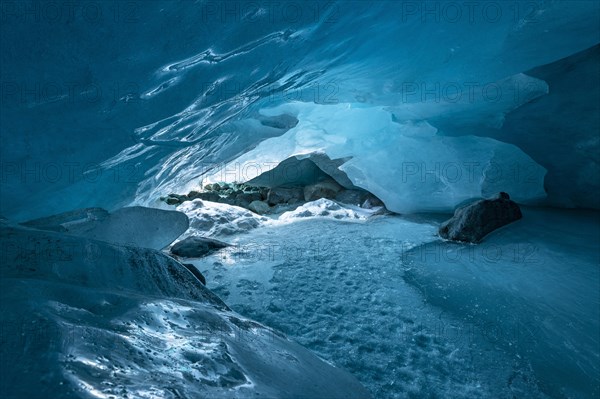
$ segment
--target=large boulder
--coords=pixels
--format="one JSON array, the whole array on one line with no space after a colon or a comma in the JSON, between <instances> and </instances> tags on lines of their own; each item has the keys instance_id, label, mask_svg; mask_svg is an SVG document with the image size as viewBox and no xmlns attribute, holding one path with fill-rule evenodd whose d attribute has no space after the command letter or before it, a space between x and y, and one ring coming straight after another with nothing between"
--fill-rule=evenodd
<instances>
[{"instance_id":1,"label":"large boulder","mask_svg":"<svg viewBox=\"0 0 600 399\"><path fill-rule=\"evenodd\" d=\"M263 214L268 213L270 208L268 204L266 202L257 200L252 202L248 205L248 209L258 214Z\"/></svg>"},{"instance_id":2,"label":"large boulder","mask_svg":"<svg viewBox=\"0 0 600 399\"><path fill-rule=\"evenodd\" d=\"M334 199L339 192L343 189L338 183L333 180L326 180L318 183L307 186L304 189L304 201L313 201L321 198Z\"/></svg>"},{"instance_id":3,"label":"large boulder","mask_svg":"<svg viewBox=\"0 0 600 399\"><path fill-rule=\"evenodd\" d=\"M192 190L187 194L188 200L192 200L198 198L198 196L200 193L200 192L193 190Z\"/></svg>"},{"instance_id":4,"label":"large boulder","mask_svg":"<svg viewBox=\"0 0 600 399\"><path fill-rule=\"evenodd\" d=\"M486 235L499 228L522 218L522 214L518 204L511 200L508 194L504 192L501 192L492 198L480 200L465 206L456 209L453 217L442 224L439 229L439 235L443 238L456 241L475 243L480 242Z\"/></svg>"},{"instance_id":5,"label":"large boulder","mask_svg":"<svg viewBox=\"0 0 600 399\"><path fill-rule=\"evenodd\" d=\"M246 208L248 208L251 203L255 201L260 201L262 198L260 193L258 192L242 192L235 194L234 201L234 205Z\"/></svg>"},{"instance_id":6,"label":"large boulder","mask_svg":"<svg viewBox=\"0 0 600 399\"><path fill-rule=\"evenodd\" d=\"M285 204L286 203L291 204L303 201L303 192L302 188L286 188L278 187L276 188L271 188L268 193L267 200L268 204L271 205Z\"/></svg>"},{"instance_id":7,"label":"large boulder","mask_svg":"<svg viewBox=\"0 0 600 399\"><path fill-rule=\"evenodd\" d=\"M219 194L213 191L209 191L205 192L198 193L198 194L194 197L205 201L218 202L222 199L221 198Z\"/></svg>"},{"instance_id":8,"label":"large boulder","mask_svg":"<svg viewBox=\"0 0 600 399\"><path fill-rule=\"evenodd\" d=\"M192 236L178 242L171 247L170 251L171 253L180 257L191 258L197 258L209 255L211 253L229 246L229 244L213 239L204 237Z\"/></svg>"},{"instance_id":9,"label":"large boulder","mask_svg":"<svg viewBox=\"0 0 600 399\"><path fill-rule=\"evenodd\" d=\"M176 205L184 202L189 200L190 199L186 196L188 195L183 195L173 193L169 194L165 200L166 203L170 205Z\"/></svg>"},{"instance_id":10,"label":"large boulder","mask_svg":"<svg viewBox=\"0 0 600 399\"><path fill-rule=\"evenodd\" d=\"M181 203L182 202L179 198L175 197L174 197L170 195L165 200L165 202L169 205L177 205Z\"/></svg>"}]
</instances>

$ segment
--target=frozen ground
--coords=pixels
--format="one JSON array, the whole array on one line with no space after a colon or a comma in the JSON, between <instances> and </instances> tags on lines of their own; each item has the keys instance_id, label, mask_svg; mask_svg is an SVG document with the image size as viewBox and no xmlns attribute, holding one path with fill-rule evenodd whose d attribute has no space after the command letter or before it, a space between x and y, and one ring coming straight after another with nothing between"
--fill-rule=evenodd
<instances>
[{"instance_id":1,"label":"frozen ground","mask_svg":"<svg viewBox=\"0 0 600 399\"><path fill-rule=\"evenodd\" d=\"M598 213L525 209L523 220L496 233L480 246L461 246L440 241L435 234L440 217L421 217L377 216L365 221L351 223L334 219L310 218L289 223L270 223L230 240L236 246L194 262L207 277L208 286L236 311L281 331L326 359L351 372L378 398L408 398L415 397L578 398L598 396L599 316Z\"/></svg>"}]
</instances>

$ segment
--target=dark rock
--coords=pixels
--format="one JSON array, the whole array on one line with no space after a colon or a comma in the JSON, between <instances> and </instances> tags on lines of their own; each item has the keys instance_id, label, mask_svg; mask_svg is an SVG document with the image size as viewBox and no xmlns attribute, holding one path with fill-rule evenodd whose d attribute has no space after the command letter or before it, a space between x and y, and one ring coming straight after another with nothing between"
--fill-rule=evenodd
<instances>
[{"instance_id":1,"label":"dark rock","mask_svg":"<svg viewBox=\"0 0 600 399\"><path fill-rule=\"evenodd\" d=\"M189 200L194 200L192 199L198 198L198 197L200 193L197 191L191 190L187 195L187 196Z\"/></svg>"},{"instance_id":2,"label":"dark rock","mask_svg":"<svg viewBox=\"0 0 600 399\"><path fill-rule=\"evenodd\" d=\"M256 192L252 193L246 193L242 192L240 193L235 195L235 205L240 206L246 208L248 208L249 204L253 202L254 201L259 201L261 200L261 196L260 194Z\"/></svg>"},{"instance_id":3,"label":"dark rock","mask_svg":"<svg viewBox=\"0 0 600 399\"><path fill-rule=\"evenodd\" d=\"M171 247L171 253L178 256L188 258L196 258L205 256L218 250L229 246L229 244L216 240L204 237L192 236L180 241Z\"/></svg>"},{"instance_id":4,"label":"dark rock","mask_svg":"<svg viewBox=\"0 0 600 399\"><path fill-rule=\"evenodd\" d=\"M343 189L338 183L333 180L326 180L318 183L307 186L304 189L304 201L313 201L321 198L334 199L338 193Z\"/></svg>"},{"instance_id":5,"label":"dark rock","mask_svg":"<svg viewBox=\"0 0 600 399\"><path fill-rule=\"evenodd\" d=\"M274 116L270 117L261 117L260 121L262 125L279 129L289 129L297 125L298 119L292 116L283 114L283 115Z\"/></svg>"},{"instance_id":6,"label":"dark rock","mask_svg":"<svg viewBox=\"0 0 600 399\"><path fill-rule=\"evenodd\" d=\"M268 205L274 205L286 203L294 203L302 201L303 197L303 192L302 188L280 188L273 188L268 191L267 199Z\"/></svg>"},{"instance_id":7,"label":"dark rock","mask_svg":"<svg viewBox=\"0 0 600 399\"><path fill-rule=\"evenodd\" d=\"M202 200L214 202L219 202L221 198L216 192L203 192L198 194L196 198L198 198Z\"/></svg>"},{"instance_id":8,"label":"dark rock","mask_svg":"<svg viewBox=\"0 0 600 399\"><path fill-rule=\"evenodd\" d=\"M311 161L326 175L342 186L347 189L355 189L357 188L348 177L345 172L338 168L351 158L342 158L332 159L324 153L313 153L307 158Z\"/></svg>"},{"instance_id":9,"label":"dark rock","mask_svg":"<svg viewBox=\"0 0 600 399\"><path fill-rule=\"evenodd\" d=\"M213 184L208 184L204 186L204 190L207 191L213 191Z\"/></svg>"},{"instance_id":10,"label":"dark rock","mask_svg":"<svg viewBox=\"0 0 600 399\"><path fill-rule=\"evenodd\" d=\"M269 191L270 191L268 188L264 187L260 187L259 190L259 192L261 196L261 200L263 201L267 200Z\"/></svg>"},{"instance_id":11,"label":"dark rock","mask_svg":"<svg viewBox=\"0 0 600 399\"><path fill-rule=\"evenodd\" d=\"M221 197L219 201L218 202L230 205L236 205L236 203L235 198L231 196L226 196L228 197Z\"/></svg>"},{"instance_id":12,"label":"dark rock","mask_svg":"<svg viewBox=\"0 0 600 399\"><path fill-rule=\"evenodd\" d=\"M206 280L202 273L197 269L195 265L191 264L186 264L182 263L182 265L188 269L203 285L206 285Z\"/></svg>"},{"instance_id":13,"label":"dark rock","mask_svg":"<svg viewBox=\"0 0 600 399\"><path fill-rule=\"evenodd\" d=\"M263 201L257 200L252 202L251 202L248 207L250 210L258 214L263 214L268 213L270 209L269 205L265 202Z\"/></svg>"},{"instance_id":14,"label":"dark rock","mask_svg":"<svg viewBox=\"0 0 600 399\"><path fill-rule=\"evenodd\" d=\"M172 193L167 196L167 197L165 201L167 204L171 205L180 204L190 199L185 195L181 195Z\"/></svg>"},{"instance_id":15,"label":"dark rock","mask_svg":"<svg viewBox=\"0 0 600 399\"><path fill-rule=\"evenodd\" d=\"M220 191L221 189L221 185L217 184L219 183L215 183L213 184L212 185L212 190L215 191Z\"/></svg>"},{"instance_id":16,"label":"dark rock","mask_svg":"<svg viewBox=\"0 0 600 399\"><path fill-rule=\"evenodd\" d=\"M236 202L235 205L236 206L247 209L249 209L249 207L250 203L246 202Z\"/></svg>"},{"instance_id":17,"label":"dark rock","mask_svg":"<svg viewBox=\"0 0 600 399\"><path fill-rule=\"evenodd\" d=\"M522 214L518 204L511 200L507 193L502 192L491 198L480 200L465 206L456 209L453 217L442 224L439 229L439 235L443 238L456 241L475 243L480 242L486 235L499 228L522 218Z\"/></svg>"}]
</instances>

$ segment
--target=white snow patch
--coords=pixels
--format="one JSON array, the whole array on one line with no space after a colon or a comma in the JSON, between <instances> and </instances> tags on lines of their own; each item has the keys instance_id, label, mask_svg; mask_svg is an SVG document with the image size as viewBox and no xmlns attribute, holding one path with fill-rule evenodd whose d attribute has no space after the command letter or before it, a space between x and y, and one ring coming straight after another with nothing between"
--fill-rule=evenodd
<instances>
[{"instance_id":1,"label":"white snow patch","mask_svg":"<svg viewBox=\"0 0 600 399\"><path fill-rule=\"evenodd\" d=\"M365 209L357 207L348 206L348 205L343 206L332 200L322 198L317 200L305 203L292 211L286 212L281 215L278 220L284 222L291 222L299 219L314 218L322 218L349 221L363 221L381 208L369 209Z\"/></svg>"},{"instance_id":2,"label":"white snow patch","mask_svg":"<svg viewBox=\"0 0 600 399\"><path fill-rule=\"evenodd\" d=\"M194 235L209 237L228 236L240 233L245 233L259 226L269 219L258 215L246 209L231 205L196 199L192 201L187 201L177 207L177 210L186 214L190 220L190 227L186 233L179 238L179 240Z\"/></svg>"}]
</instances>

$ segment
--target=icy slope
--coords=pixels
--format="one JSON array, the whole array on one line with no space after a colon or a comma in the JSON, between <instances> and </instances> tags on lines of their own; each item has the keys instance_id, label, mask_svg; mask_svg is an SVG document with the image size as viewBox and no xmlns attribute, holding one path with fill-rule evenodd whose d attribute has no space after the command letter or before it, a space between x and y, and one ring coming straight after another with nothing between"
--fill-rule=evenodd
<instances>
[{"instance_id":1,"label":"icy slope","mask_svg":"<svg viewBox=\"0 0 600 399\"><path fill-rule=\"evenodd\" d=\"M272 330L233 312L180 264L156 251L110 244L56 233L3 225L0 231L3 246L0 288L2 336L1 380L3 398L182 398L246 398L250 396L310 398L318 397L363 398L369 395L350 375L327 364L308 351Z\"/></svg>"}]
</instances>

